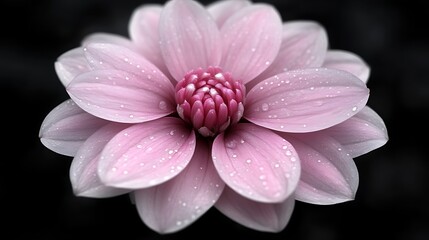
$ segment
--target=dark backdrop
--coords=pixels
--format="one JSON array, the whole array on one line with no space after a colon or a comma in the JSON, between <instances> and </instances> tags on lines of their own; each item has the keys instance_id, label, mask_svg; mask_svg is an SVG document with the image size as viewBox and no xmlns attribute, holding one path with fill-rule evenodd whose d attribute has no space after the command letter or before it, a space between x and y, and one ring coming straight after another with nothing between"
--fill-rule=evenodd
<instances>
[{"instance_id":1,"label":"dark backdrop","mask_svg":"<svg viewBox=\"0 0 429 240\"><path fill-rule=\"evenodd\" d=\"M298 202L290 222L284 231L276 234L255 232L237 224L212 209L190 227L176 234L162 236L150 230L141 222L134 207L126 196L104 199L79 198L73 195L68 177L71 158L58 155L45 148L38 139L38 133L41 122L49 111L68 97L54 71L53 63L60 54L79 45L81 39L92 32L108 32L127 36L127 24L133 9L141 4L156 1L50 0L27 1L21 0L2 0L0 4L0 71L2 131L2 157L0 161L0 178L2 233L9 239L73 239L89 236L99 239L103 237L119 237L123 239L185 239L238 237L246 239L365 239L376 237L387 239L429 239L429 213L428 200L429 166L427 154L429 95L428 71L429 67L428 6L425 0L356 1L348 0L297 0L271 1L280 11L284 20L317 20L327 29L331 48L348 50L356 53L368 62L372 70L368 86L371 90L369 105L381 115L386 123L390 138L387 145L368 154L355 159L360 173L360 184L355 201L331 206L318 206Z\"/></svg>"}]
</instances>

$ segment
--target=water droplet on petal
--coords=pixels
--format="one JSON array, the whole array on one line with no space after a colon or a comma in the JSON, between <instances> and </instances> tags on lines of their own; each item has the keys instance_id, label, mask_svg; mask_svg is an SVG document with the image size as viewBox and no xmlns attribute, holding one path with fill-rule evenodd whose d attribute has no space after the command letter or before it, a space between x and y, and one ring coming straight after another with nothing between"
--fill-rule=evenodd
<instances>
[{"instance_id":1,"label":"water droplet on petal","mask_svg":"<svg viewBox=\"0 0 429 240\"><path fill-rule=\"evenodd\" d=\"M226 147L231 148L236 148L236 141L234 140L231 141L226 143Z\"/></svg>"},{"instance_id":2,"label":"water droplet on petal","mask_svg":"<svg viewBox=\"0 0 429 240\"><path fill-rule=\"evenodd\" d=\"M357 111L358 107L357 109L357 106L354 106L352 109L353 112Z\"/></svg>"},{"instance_id":3,"label":"water droplet on petal","mask_svg":"<svg viewBox=\"0 0 429 240\"><path fill-rule=\"evenodd\" d=\"M267 103L263 103L261 106L262 111L268 111L269 109L269 105Z\"/></svg>"},{"instance_id":4,"label":"water droplet on petal","mask_svg":"<svg viewBox=\"0 0 429 240\"><path fill-rule=\"evenodd\" d=\"M158 107L160 108L158 109L165 110L167 109L167 103L164 101L160 101Z\"/></svg>"}]
</instances>

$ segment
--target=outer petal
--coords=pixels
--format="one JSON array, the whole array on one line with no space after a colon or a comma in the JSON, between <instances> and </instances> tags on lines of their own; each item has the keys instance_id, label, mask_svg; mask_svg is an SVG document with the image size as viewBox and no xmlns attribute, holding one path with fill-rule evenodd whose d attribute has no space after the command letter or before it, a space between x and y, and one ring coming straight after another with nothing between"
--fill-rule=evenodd
<instances>
[{"instance_id":1,"label":"outer petal","mask_svg":"<svg viewBox=\"0 0 429 240\"><path fill-rule=\"evenodd\" d=\"M101 44L101 43L117 45L128 48L128 49L136 51L137 49L132 42L128 39L120 35L113 34L107 33L93 33L84 38L82 42L82 46L86 46L92 44Z\"/></svg>"},{"instance_id":2,"label":"outer petal","mask_svg":"<svg viewBox=\"0 0 429 240\"><path fill-rule=\"evenodd\" d=\"M221 30L221 34L223 42L223 57L221 67L226 71L232 73L233 77L246 83L254 78L266 69L274 60L278 53L280 48L282 27L281 18L277 11L269 5L261 4L255 4L241 10L232 16L226 21Z\"/></svg>"},{"instance_id":3,"label":"outer petal","mask_svg":"<svg viewBox=\"0 0 429 240\"><path fill-rule=\"evenodd\" d=\"M207 9L211 15L212 15L216 22L218 27L222 27L229 17L233 15L236 12L242 9L243 8L251 5L251 2L246 0L220 0L222 1L218 1L214 2L207 6Z\"/></svg>"},{"instance_id":4,"label":"outer petal","mask_svg":"<svg viewBox=\"0 0 429 240\"><path fill-rule=\"evenodd\" d=\"M343 71L331 69L305 69L299 70L291 71L277 75L262 82L251 89L247 96L244 117L248 120L258 125L272 129L285 132L308 132L315 131L327 128L337 124L351 117L364 107L369 97L369 91L364 83L351 74Z\"/></svg>"},{"instance_id":5,"label":"outer petal","mask_svg":"<svg viewBox=\"0 0 429 240\"><path fill-rule=\"evenodd\" d=\"M127 48L118 45L100 43L86 45L85 52L86 56L93 68L102 70L95 70L89 73L79 75L73 83L68 86L68 91L72 98L84 109L99 117L114 121L123 122L141 122L159 118L169 114L174 111L174 90L172 84L165 75L153 65L141 56Z\"/></svg>"},{"instance_id":6,"label":"outer petal","mask_svg":"<svg viewBox=\"0 0 429 240\"><path fill-rule=\"evenodd\" d=\"M214 21L209 13L197 1L175 0L167 3L161 14L160 23L160 40L162 54L166 65L172 75L176 80L180 81L188 71L211 66L218 66L221 58L221 48L219 31Z\"/></svg>"},{"instance_id":7,"label":"outer petal","mask_svg":"<svg viewBox=\"0 0 429 240\"><path fill-rule=\"evenodd\" d=\"M134 125L124 130L115 136L105 147L101 155L98 170L99 177L105 185L116 187L134 189L144 188L154 186L162 183L172 178L182 171L190 161L195 149L195 135L193 131L188 129L182 120L175 118L163 118L158 120Z\"/></svg>"},{"instance_id":8,"label":"outer petal","mask_svg":"<svg viewBox=\"0 0 429 240\"><path fill-rule=\"evenodd\" d=\"M66 52L66 53L62 54L55 63L55 69L58 76L63 85L66 86L78 75L81 73L87 72L91 69L84 55L84 51L80 46L79 48L75 48Z\"/></svg>"},{"instance_id":9,"label":"outer petal","mask_svg":"<svg viewBox=\"0 0 429 240\"><path fill-rule=\"evenodd\" d=\"M42 124L39 134L42 143L49 149L60 154L70 156L74 156L87 138L104 125L108 123L107 121L97 118L90 114L84 111L71 100L67 100L56 107L47 115Z\"/></svg>"},{"instance_id":10,"label":"outer petal","mask_svg":"<svg viewBox=\"0 0 429 240\"><path fill-rule=\"evenodd\" d=\"M159 43L159 29L158 27L160 15L162 10L162 6L158 5L144 5L135 10L132 15L129 26L129 31L131 39L140 50L144 56L161 70L165 73L167 73L167 69L163 60Z\"/></svg>"},{"instance_id":11,"label":"outer petal","mask_svg":"<svg viewBox=\"0 0 429 240\"><path fill-rule=\"evenodd\" d=\"M297 134L293 134L280 133L283 137L292 143L298 153L300 158L302 171L299 184L295 192L295 199L314 204L334 204L354 199L358 186L359 180L357 168L352 158L342 147L338 142L324 134L319 133Z\"/></svg>"},{"instance_id":12,"label":"outer petal","mask_svg":"<svg viewBox=\"0 0 429 240\"><path fill-rule=\"evenodd\" d=\"M150 228L160 233L170 233L178 231L186 227L195 221L214 205L221 194L225 185L218 175L211 160L209 148L204 141L199 141L194 155L191 161L185 169L177 176L171 180L161 185L150 188L135 191L136 205L141 218Z\"/></svg>"},{"instance_id":13,"label":"outer petal","mask_svg":"<svg viewBox=\"0 0 429 240\"><path fill-rule=\"evenodd\" d=\"M233 129L227 133L223 133L217 136L213 144L212 155L215 166L221 177L227 185L240 194L245 197L256 201L269 203L282 202L292 194L298 182L300 173L300 166L298 156L293 147L285 140L271 131L252 124L244 123L238 125Z\"/></svg>"},{"instance_id":14,"label":"outer petal","mask_svg":"<svg viewBox=\"0 0 429 240\"><path fill-rule=\"evenodd\" d=\"M100 129L85 141L84 145L80 148L72 162L70 169L70 177L73 188L75 194L79 196L99 198L112 197L129 192L131 190L108 187L101 183L97 174L97 168L100 154L107 142L119 132L130 125L123 124L111 123Z\"/></svg>"},{"instance_id":15,"label":"outer petal","mask_svg":"<svg viewBox=\"0 0 429 240\"><path fill-rule=\"evenodd\" d=\"M292 214L294 208L295 200L293 196L287 198L284 202L278 203L262 203L253 201L243 197L227 187L226 188L215 206L218 210L228 217L242 225L246 226L246 227L260 231L275 232L279 232L285 228Z\"/></svg>"},{"instance_id":16,"label":"outer petal","mask_svg":"<svg viewBox=\"0 0 429 240\"><path fill-rule=\"evenodd\" d=\"M339 141L345 150L347 152L354 158L376 149L384 145L388 140L388 135L385 124L379 115L369 107L365 107L358 113L351 118L342 123L339 124L325 130L326 134L330 135L338 141Z\"/></svg>"},{"instance_id":17,"label":"outer petal","mask_svg":"<svg viewBox=\"0 0 429 240\"><path fill-rule=\"evenodd\" d=\"M121 45L106 43L93 43L85 46L85 55L93 69L100 69L107 70L116 69L127 72L136 76L142 82L149 85L154 85L160 88L152 91L156 92L173 101L174 91L174 87L165 75L158 68L137 52Z\"/></svg>"},{"instance_id":18,"label":"outer petal","mask_svg":"<svg viewBox=\"0 0 429 240\"><path fill-rule=\"evenodd\" d=\"M123 71L115 70L97 70L79 75L68 87L67 90L72 99L82 108L94 115L111 121L129 123L135 123L148 121L166 116L174 111L174 107L171 99L164 96L163 90L160 85L155 85L153 81L145 81L133 75Z\"/></svg>"},{"instance_id":19,"label":"outer petal","mask_svg":"<svg viewBox=\"0 0 429 240\"><path fill-rule=\"evenodd\" d=\"M369 77L370 73L370 67L359 56L353 53L340 50L331 50L327 52L325 61L323 66L329 68L333 68L343 70L351 73L355 75L364 82L366 83Z\"/></svg>"},{"instance_id":20,"label":"outer petal","mask_svg":"<svg viewBox=\"0 0 429 240\"><path fill-rule=\"evenodd\" d=\"M280 73L292 70L315 67L320 67L324 61L328 45L328 38L325 29L319 24L315 22L305 21L297 21L293 22L289 22L283 25L283 29L282 42L279 53L277 57L267 70L262 73L257 79L262 80Z\"/></svg>"}]
</instances>

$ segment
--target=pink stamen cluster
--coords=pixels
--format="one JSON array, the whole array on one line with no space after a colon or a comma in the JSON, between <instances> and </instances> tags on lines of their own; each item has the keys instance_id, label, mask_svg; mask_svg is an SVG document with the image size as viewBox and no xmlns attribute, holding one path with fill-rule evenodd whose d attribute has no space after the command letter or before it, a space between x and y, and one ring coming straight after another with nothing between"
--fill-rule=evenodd
<instances>
[{"instance_id":1,"label":"pink stamen cluster","mask_svg":"<svg viewBox=\"0 0 429 240\"><path fill-rule=\"evenodd\" d=\"M226 130L229 126L238 122L243 115L244 110L245 90L245 86L239 81L234 80L229 72L224 72L218 67L210 67L206 70L200 69L189 71L180 82L176 85L176 95L177 111L181 118L192 124L194 128L198 130L201 135L206 137L215 135Z\"/></svg>"}]
</instances>

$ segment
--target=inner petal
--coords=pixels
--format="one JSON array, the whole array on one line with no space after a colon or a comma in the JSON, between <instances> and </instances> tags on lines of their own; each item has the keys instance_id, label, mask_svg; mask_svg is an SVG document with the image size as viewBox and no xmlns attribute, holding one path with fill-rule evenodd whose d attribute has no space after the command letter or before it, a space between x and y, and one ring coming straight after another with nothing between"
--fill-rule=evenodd
<instances>
[{"instance_id":1,"label":"inner petal","mask_svg":"<svg viewBox=\"0 0 429 240\"><path fill-rule=\"evenodd\" d=\"M245 91L245 87L242 82L234 79L229 72L224 72L218 67L209 67L205 70L201 68L189 71L176 86L176 95L177 111L180 117L190 124L204 137L210 137L222 132L232 125L238 122L243 115L244 109Z\"/></svg>"}]
</instances>

